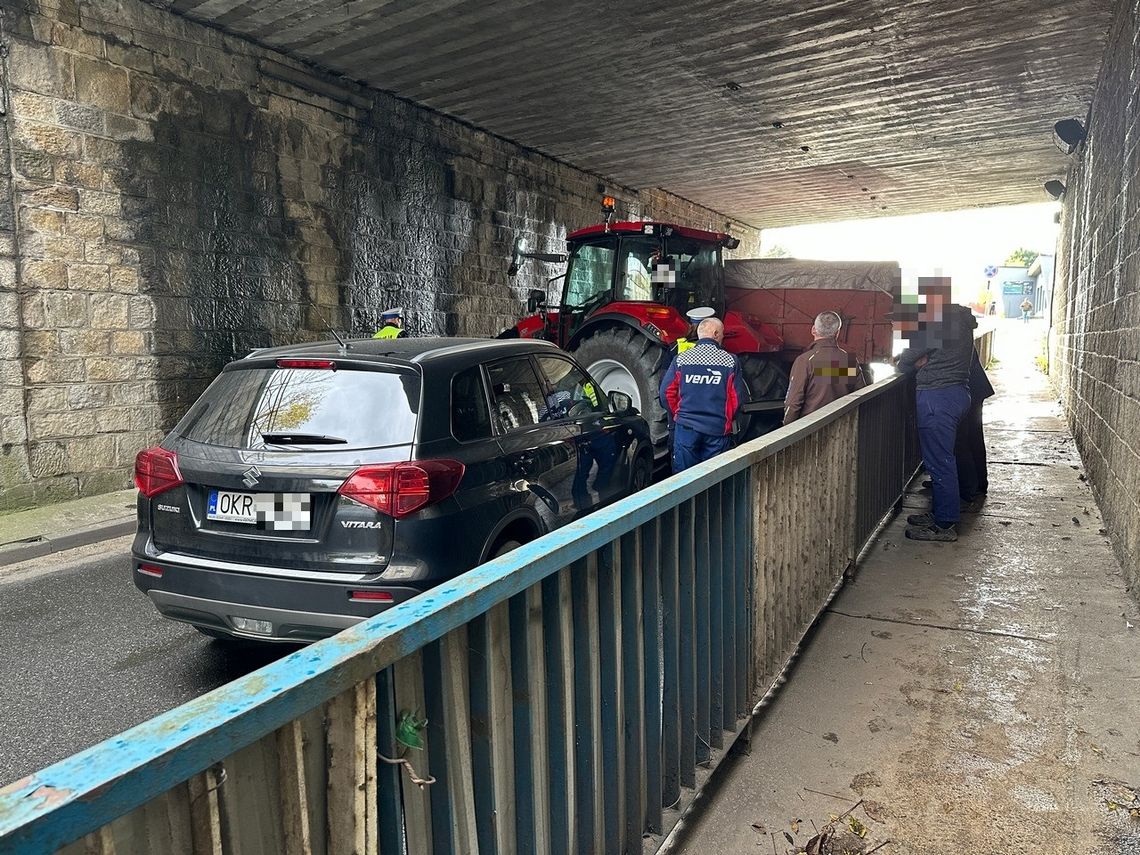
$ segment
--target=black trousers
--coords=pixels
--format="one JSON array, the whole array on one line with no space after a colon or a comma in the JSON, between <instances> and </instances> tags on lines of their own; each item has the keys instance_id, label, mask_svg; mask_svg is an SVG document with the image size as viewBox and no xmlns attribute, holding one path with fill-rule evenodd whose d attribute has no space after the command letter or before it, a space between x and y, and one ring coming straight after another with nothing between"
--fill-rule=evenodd
<instances>
[{"instance_id":1,"label":"black trousers","mask_svg":"<svg viewBox=\"0 0 1140 855\"><path fill-rule=\"evenodd\" d=\"M956 434L954 451L958 475L960 497L966 502L988 491L987 457L983 432L982 400L972 403L960 423Z\"/></svg>"}]
</instances>

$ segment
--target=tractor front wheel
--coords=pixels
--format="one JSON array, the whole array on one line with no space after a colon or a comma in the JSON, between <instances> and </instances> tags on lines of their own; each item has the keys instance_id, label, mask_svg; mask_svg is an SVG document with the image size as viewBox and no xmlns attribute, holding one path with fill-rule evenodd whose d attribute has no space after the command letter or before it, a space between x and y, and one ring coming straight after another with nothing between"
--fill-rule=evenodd
<instances>
[{"instance_id":1,"label":"tractor front wheel","mask_svg":"<svg viewBox=\"0 0 1140 855\"><path fill-rule=\"evenodd\" d=\"M616 327L599 330L580 342L574 352L578 360L606 393L616 390L629 395L634 405L647 421L656 456L666 454L667 433L666 414L658 398L659 385L669 362L669 351L634 330Z\"/></svg>"}]
</instances>

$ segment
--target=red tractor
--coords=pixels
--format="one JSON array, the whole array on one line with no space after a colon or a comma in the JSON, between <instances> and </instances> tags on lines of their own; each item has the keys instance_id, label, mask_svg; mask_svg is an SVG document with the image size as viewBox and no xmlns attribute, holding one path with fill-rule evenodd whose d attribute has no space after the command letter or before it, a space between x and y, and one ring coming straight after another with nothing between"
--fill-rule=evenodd
<instances>
[{"instance_id":1,"label":"red tractor","mask_svg":"<svg viewBox=\"0 0 1140 855\"><path fill-rule=\"evenodd\" d=\"M738 436L751 438L780 425L791 360L812 343L811 323L818 311L838 311L846 322L841 342L864 361L891 355L890 292L871 271L884 265L863 265L857 271L851 264L763 259L731 262L732 282L726 298L726 268L722 252L740 244L732 235L654 221L609 223L613 200L605 199L606 222L572 232L567 238L568 254L528 253L520 238L516 243L509 273L514 276L522 258L566 264L561 291L558 303L551 303L546 291L530 291L527 316L499 337L545 338L572 352L605 391L619 390L629 395L648 422L659 454L664 454L668 421L658 398L658 386L680 339L691 333L686 313L695 307L712 307L725 324L724 347L739 357L750 396L738 421ZM807 267L790 277L784 262Z\"/></svg>"},{"instance_id":2,"label":"red tractor","mask_svg":"<svg viewBox=\"0 0 1140 855\"><path fill-rule=\"evenodd\" d=\"M658 399L658 386L679 339L691 331L685 312L697 307L710 306L725 323L724 347L739 356L752 399L744 406L738 429L749 437L778 424L787 385L787 369L779 359L785 345L778 329L726 307L722 248L734 248L739 242L729 235L660 222L608 222L571 232L566 255L530 253L517 241L511 267L512 276L523 258L567 263L560 300L552 306L546 293L536 289L529 294L527 315L501 337L545 338L572 352L605 391L618 390L628 394L649 423L659 453L663 452L667 431L666 415Z\"/></svg>"}]
</instances>

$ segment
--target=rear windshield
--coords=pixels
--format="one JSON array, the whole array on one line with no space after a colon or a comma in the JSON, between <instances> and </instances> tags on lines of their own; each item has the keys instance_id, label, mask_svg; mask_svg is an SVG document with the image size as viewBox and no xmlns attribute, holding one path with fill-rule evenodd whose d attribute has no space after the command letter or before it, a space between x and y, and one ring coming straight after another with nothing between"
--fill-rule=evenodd
<instances>
[{"instance_id":1,"label":"rear windshield","mask_svg":"<svg viewBox=\"0 0 1140 855\"><path fill-rule=\"evenodd\" d=\"M333 451L407 444L414 440L420 396L420 375L409 371L290 369L263 367L235 369L223 372L202 395L174 430L178 435L189 440L224 447L250 449L302 448Z\"/></svg>"}]
</instances>

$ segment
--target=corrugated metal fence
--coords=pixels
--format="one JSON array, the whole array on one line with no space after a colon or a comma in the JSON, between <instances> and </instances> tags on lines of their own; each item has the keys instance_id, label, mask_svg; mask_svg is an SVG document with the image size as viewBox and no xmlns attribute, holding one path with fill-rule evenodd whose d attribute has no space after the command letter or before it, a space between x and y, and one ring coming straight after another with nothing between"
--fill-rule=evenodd
<instances>
[{"instance_id":1,"label":"corrugated metal fence","mask_svg":"<svg viewBox=\"0 0 1140 855\"><path fill-rule=\"evenodd\" d=\"M0 791L0 852L26 853L249 855L460 852L637 852L656 849L738 735L884 515L890 512L917 465L909 384L896 376L798 422L581 520L333 638L306 648Z\"/></svg>"}]
</instances>

